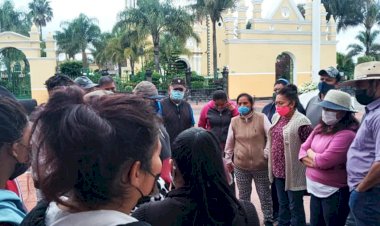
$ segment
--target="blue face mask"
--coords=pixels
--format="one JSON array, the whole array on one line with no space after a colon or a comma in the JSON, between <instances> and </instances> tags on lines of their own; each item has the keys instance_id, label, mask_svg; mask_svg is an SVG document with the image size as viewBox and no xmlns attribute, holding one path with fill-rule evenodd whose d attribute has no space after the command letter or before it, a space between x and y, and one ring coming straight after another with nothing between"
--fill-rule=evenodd
<instances>
[{"instance_id":1,"label":"blue face mask","mask_svg":"<svg viewBox=\"0 0 380 226\"><path fill-rule=\"evenodd\" d=\"M335 86L333 85L328 84L325 82L321 82L318 84L318 88L320 92L320 93L325 94L323 95L327 94L328 91L332 89L335 89Z\"/></svg>"},{"instance_id":2,"label":"blue face mask","mask_svg":"<svg viewBox=\"0 0 380 226\"><path fill-rule=\"evenodd\" d=\"M238 112L241 114L239 115L247 115L251 110L251 109L245 106L241 106L238 108Z\"/></svg>"},{"instance_id":3,"label":"blue face mask","mask_svg":"<svg viewBox=\"0 0 380 226\"><path fill-rule=\"evenodd\" d=\"M176 100L182 100L184 97L184 92L176 90L172 90L171 93L171 99Z\"/></svg>"}]
</instances>

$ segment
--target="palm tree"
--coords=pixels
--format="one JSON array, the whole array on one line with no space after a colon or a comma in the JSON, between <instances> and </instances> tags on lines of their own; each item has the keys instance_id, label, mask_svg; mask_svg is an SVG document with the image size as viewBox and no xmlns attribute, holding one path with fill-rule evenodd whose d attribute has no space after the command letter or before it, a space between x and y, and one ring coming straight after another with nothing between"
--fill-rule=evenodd
<instances>
[{"instance_id":1,"label":"palm tree","mask_svg":"<svg viewBox=\"0 0 380 226\"><path fill-rule=\"evenodd\" d=\"M28 35L31 25L31 21L29 17L24 13L15 9L13 3L9 0L7 0L3 2L3 3L0 7L0 32L8 31L12 31L24 35Z\"/></svg>"},{"instance_id":2,"label":"palm tree","mask_svg":"<svg viewBox=\"0 0 380 226\"><path fill-rule=\"evenodd\" d=\"M33 1L29 3L29 10L30 8L29 15L35 24L39 27L40 35L40 39L42 42L42 27L45 27L47 23L51 21L53 16L53 12L51 7L50 6L50 2L46 0L33 0Z\"/></svg>"},{"instance_id":3,"label":"palm tree","mask_svg":"<svg viewBox=\"0 0 380 226\"><path fill-rule=\"evenodd\" d=\"M170 33L185 42L187 38L194 37L199 41L199 37L194 33L193 28L194 17L185 10L181 8L174 8L169 1L162 3L158 0L141 0L137 2L137 8L127 9L119 14L119 20L118 24L122 24L126 25L131 24L135 27L138 27L142 30L149 32L152 38L154 50L154 56L155 70L160 72L160 35L164 33Z\"/></svg>"},{"instance_id":4,"label":"palm tree","mask_svg":"<svg viewBox=\"0 0 380 226\"><path fill-rule=\"evenodd\" d=\"M332 16L337 22L337 27L338 31L345 29L349 27L359 26L363 26L367 33L369 34L371 30L374 25L379 23L380 17L380 4L378 0L322 0L322 4L323 3L328 13L327 16L328 21Z\"/></svg>"},{"instance_id":5,"label":"palm tree","mask_svg":"<svg viewBox=\"0 0 380 226\"><path fill-rule=\"evenodd\" d=\"M347 79L353 79L353 77L355 65L352 59L352 57L350 57L341 53L337 52L337 68L340 72L344 72L344 75L347 76Z\"/></svg>"},{"instance_id":6,"label":"palm tree","mask_svg":"<svg viewBox=\"0 0 380 226\"><path fill-rule=\"evenodd\" d=\"M97 24L97 20L93 18L90 18L83 14L78 15L80 16L69 22L63 22L61 25L63 32L57 31L55 36L60 50L64 50L66 54L73 56L73 52L77 53L81 51L82 57L82 62L84 68L88 67L88 63L86 50L88 49L96 43L100 41L101 31Z\"/></svg>"},{"instance_id":7,"label":"palm tree","mask_svg":"<svg viewBox=\"0 0 380 226\"><path fill-rule=\"evenodd\" d=\"M237 1L235 0L212 0L214 1L206 0L197 0L197 4L193 5L193 10L194 8L199 19L200 18L205 18L209 17L212 23L212 29L213 35L212 33L213 51L213 65L214 79L217 79L217 71L218 67L217 60L217 46L216 29L216 25L219 20L222 19L222 13L226 10L234 7Z\"/></svg>"},{"instance_id":8,"label":"palm tree","mask_svg":"<svg viewBox=\"0 0 380 226\"><path fill-rule=\"evenodd\" d=\"M74 31L75 30L71 29L67 26L68 27L62 27L62 31L56 31L54 37L54 38L57 42L58 49L58 53L64 53L68 59L74 59L75 56L80 50L78 43L73 41Z\"/></svg>"},{"instance_id":9,"label":"palm tree","mask_svg":"<svg viewBox=\"0 0 380 226\"><path fill-rule=\"evenodd\" d=\"M365 31L360 31L356 38L359 42L358 44L350 44L347 48L349 51L347 55L349 57L359 56L360 55L376 57L377 59L380 53L380 44L376 43L375 42L377 37L379 36L380 32L379 30L372 30L369 34Z\"/></svg>"}]
</instances>

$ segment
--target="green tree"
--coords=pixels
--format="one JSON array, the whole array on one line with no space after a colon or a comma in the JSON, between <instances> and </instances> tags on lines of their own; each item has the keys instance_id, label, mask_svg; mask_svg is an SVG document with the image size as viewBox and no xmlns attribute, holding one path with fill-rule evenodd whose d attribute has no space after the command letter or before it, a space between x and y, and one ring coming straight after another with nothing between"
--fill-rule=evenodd
<instances>
[{"instance_id":1,"label":"green tree","mask_svg":"<svg viewBox=\"0 0 380 226\"><path fill-rule=\"evenodd\" d=\"M137 2L137 8L128 9L120 13L119 18L119 24L132 24L132 25L148 32L151 36L153 41L155 70L160 72L160 40L161 34L166 33L176 36L184 42L190 37L194 37L199 40L198 36L194 33L193 29L194 17L185 10L181 8L174 8L169 1L163 2L156 0L141 0Z\"/></svg>"},{"instance_id":2,"label":"green tree","mask_svg":"<svg viewBox=\"0 0 380 226\"><path fill-rule=\"evenodd\" d=\"M94 57L95 62L99 68L102 68L106 66L110 61L106 53L106 49L108 41L112 38L112 35L113 34L105 32L107 33L102 33L99 38L99 41L94 43L93 46L94 48L91 49L92 53L92 54Z\"/></svg>"},{"instance_id":3,"label":"green tree","mask_svg":"<svg viewBox=\"0 0 380 226\"><path fill-rule=\"evenodd\" d=\"M347 79L352 79L353 77L353 76L355 65L351 57L342 53L337 52L337 69L341 72L343 72L346 77L347 75Z\"/></svg>"},{"instance_id":4,"label":"green tree","mask_svg":"<svg viewBox=\"0 0 380 226\"><path fill-rule=\"evenodd\" d=\"M218 67L217 60L217 47L216 26L217 22L222 19L222 13L226 10L234 7L237 1L235 0L197 0L196 4L193 5L193 10L194 8L198 18L204 19L209 17L212 23L212 31L213 53L213 65L214 79L218 78L217 77L217 71Z\"/></svg>"},{"instance_id":5,"label":"green tree","mask_svg":"<svg viewBox=\"0 0 380 226\"><path fill-rule=\"evenodd\" d=\"M29 10L30 8L29 15L35 24L39 27L40 35L40 39L42 42L42 27L45 27L47 23L51 21L53 16L53 12L51 7L50 6L50 2L46 0L33 0L33 1L29 3Z\"/></svg>"},{"instance_id":6,"label":"green tree","mask_svg":"<svg viewBox=\"0 0 380 226\"><path fill-rule=\"evenodd\" d=\"M27 14L21 11L19 11L14 8L14 4L9 0L5 0L1 6L0 7L0 32L9 31L11 31L22 34L27 36L29 33L31 25L31 21Z\"/></svg>"},{"instance_id":7,"label":"green tree","mask_svg":"<svg viewBox=\"0 0 380 226\"><path fill-rule=\"evenodd\" d=\"M58 49L58 53L62 53L66 54L66 58L70 59L74 59L75 55L76 54L80 51L78 43L73 41L73 37L75 31L67 26L63 27L62 26L62 31L56 31L54 37L57 43Z\"/></svg>"},{"instance_id":8,"label":"green tree","mask_svg":"<svg viewBox=\"0 0 380 226\"><path fill-rule=\"evenodd\" d=\"M83 14L71 21L65 22L61 24L62 31L57 31L55 35L56 40L59 47L59 50L64 52L70 56L68 57L73 57L76 53L81 52L82 56L83 67L88 67L88 63L86 50L100 41L101 34L101 30L97 24L97 20L93 18L90 18Z\"/></svg>"},{"instance_id":9,"label":"green tree","mask_svg":"<svg viewBox=\"0 0 380 226\"><path fill-rule=\"evenodd\" d=\"M379 30L374 30L369 33L368 33L364 31L360 31L356 38L359 42L360 43L350 44L347 48L349 51L347 55L350 57L359 56L357 55L371 56L377 58L379 58L378 57L380 53L380 46L376 41L377 37L379 36L380 32Z\"/></svg>"},{"instance_id":10,"label":"green tree","mask_svg":"<svg viewBox=\"0 0 380 226\"><path fill-rule=\"evenodd\" d=\"M368 35L374 25L379 23L380 16L379 15L379 1L375 0L322 0L322 4L323 3L328 13L327 16L328 21L332 16L337 22L337 27L338 31L351 27L360 25L364 27Z\"/></svg>"}]
</instances>

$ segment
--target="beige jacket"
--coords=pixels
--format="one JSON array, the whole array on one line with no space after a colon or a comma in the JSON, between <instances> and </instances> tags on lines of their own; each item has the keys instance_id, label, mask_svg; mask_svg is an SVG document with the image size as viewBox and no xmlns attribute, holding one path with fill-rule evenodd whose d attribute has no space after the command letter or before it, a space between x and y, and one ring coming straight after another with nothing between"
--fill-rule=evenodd
<instances>
[{"instance_id":1,"label":"beige jacket","mask_svg":"<svg viewBox=\"0 0 380 226\"><path fill-rule=\"evenodd\" d=\"M225 153L225 158L227 163L231 162L234 155L234 164L238 167L245 170L266 170L268 162L267 157L264 152L267 142L267 132L271 125L268 119L264 114L257 112L253 112L246 116L234 117L231 121L226 142Z\"/></svg>"},{"instance_id":2,"label":"beige jacket","mask_svg":"<svg viewBox=\"0 0 380 226\"><path fill-rule=\"evenodd\" d=\"M289 122L283 129L285 160L285 190L298 191L306 189L306 178L305 173L306 169L304 165L298 160L298 156L302 143L300 139L298 131L301 126L311 125L310 120L305 116L297 111L296 111L292 117ZM272 145L271 136L271 129L279 122L280 116L276 113L272 119L272 126L269 132L268 141L271 150ZM272 151L270 150L269 153L269 169L269 178L271 182L273 182L272 163Z\"/></svg>"}]
</instances>

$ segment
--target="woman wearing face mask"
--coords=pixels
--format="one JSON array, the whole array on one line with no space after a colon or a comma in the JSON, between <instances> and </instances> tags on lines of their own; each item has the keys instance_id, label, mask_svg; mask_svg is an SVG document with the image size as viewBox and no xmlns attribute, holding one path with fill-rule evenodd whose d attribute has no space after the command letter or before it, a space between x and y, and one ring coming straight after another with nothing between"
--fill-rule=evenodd
<instances>
[{"instance_id":1,"label":"woman wearing face mask","mask_svg":"<svg viewBox=\"0 0 380 226\"><path fill-rule=\"evenodd\" d=\"M307 189L311 196L310 208L311 216L310 226L317 226L321 225L332 226L344 226L349 212L348 199L349 201L349 189L347 183L347 175L346 168L347 152L359 126L359 123L352 112L356 112L352 107L350 95L341 91L335 90L330 90L320 104L323 108L322 115L322 121L313 131L307 140L301 147L299 158L307 168L306 171Z\"/></svg>"},{"instance_id":2,"label":"woman wearing face mask","mask_svg":"<svg viewBox=\"0 0 380 226\"><path fill-rule=\"evenodd\" d=\"M305 171L305 167L302 163L298 161L298 156L301 144L304 142L312 131L311 124L308 118L296 110L299 103L297 86L290 84L279 91L276 97L276 109L277 113L273 116L272 122L273 124L269 132L269 145L270 149L269 156L269 179L275 183L279 202L279 214L278 218L279 226L305 226L306 222L303 201L303 196L306 189Z\"/></svg>"},{"instance_id":3,"label":"woman wearing face mask","mask_svg":"<svg viewBox=\"0 0 380 226\"><path fill-rule=\"evenodd\" d=\"M148 225L130 216L130 212L140 198L150 194L161 170L160 151L161 147L158 137L158 129L156 121L156 114L146 101L139 97L119 94L102 96L87 103L83 103L83 91L76 87L67 87L66 89L55 92L50 98L44 109L39 115L35 123L39 125L39 130L36 139L36 158L40 161L32 164L39 186L47 202L41 202L24 220L22 225L43 225L52 226L81 225L104 226L129 225Z\"/></svg>"},{"instance_id":4,"label":"woman wearing face mask","mask_svg":"<svg viewBox=\"0 0 380 226\"><path fill-rule=\"evenodd\" d=\"M232 119L229 129L225 149L225 159L230 173L233 169L236 177L236 181L239 192L239 198L250 202L252 189L252 180L254 180L264 216L264 221L265 225L273 225L273 217L272 202L270 188L270 184L268 176L268 165L267 154L264 150L267 144L267 133L271 125L268 119L264 114L254 111L253 106L254 104L253 97L246 93L242 93L237 98L238 109L240 116Z\"/></svg>"},{"instance_id":5,"label":"woman wearing face mask","mask_svg":"<svg viewBox=\"0 0 380 226\"><path fill-rule=\"evenodd\" d=\"M161 202L149 203L141 206L133 215L137 218L148 222L155 226L207 226L211 225L226 226L258 226L259 224L256 211L252 203L245 201L238 201L233 193L229 188L224 172L222 159L218 140L214 134L201 128L191 128L179 134L174 143L172 152L173 162L173 179L176 189L169 192L167 198Z\"/></svg>"},{"instance_id":6,"label":"woman wearing face mask","mask_svg":"<svg viewBox=\"0 0 380 226\"><path fill-rule=\"evenodd\" d=\"M0 102L0 164L0 225L4 226L19 225L25 216L26 215L26 211L20 198L13 192L6 189L6 184L8 180L12 180L25 172L29 167L30 146L29 144L31 128L30 128L26 114L21 105L14 100L1 95Z\"/></svg>"}]
</instances>

